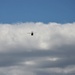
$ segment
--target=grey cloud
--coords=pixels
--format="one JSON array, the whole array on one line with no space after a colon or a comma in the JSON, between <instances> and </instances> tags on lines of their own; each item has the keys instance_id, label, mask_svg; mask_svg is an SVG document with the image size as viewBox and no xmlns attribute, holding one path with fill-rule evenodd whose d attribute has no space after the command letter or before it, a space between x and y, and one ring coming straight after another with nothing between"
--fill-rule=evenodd
<instances>
[{"instance_id":1,"label":"grey cloud","mask_svg":"<svg viewBox=\"0 0 75 75\"><path fill-rule=\"evenodd\" d=\"M69 66L75 65L75 59L74 61L75 55L75 28L74 30L75 26L75 23L67 24L50 23L49 24L37 23L23 23L19 24L0 24L0 70L5 70L5 68L8 68L13 66L14 68L12 69L11 70L11 71L15 70L13 69L18 70L20 65L23 69L22 70L26 69L24 70L29 71L33 74L31 75L36 74L43 75L41 74L47 75L51 74L58 75L56 74L60 75L58 74L64 75L62 74L66 75L69 75L73 73L69 73L65 74L61 72L60 73L56 73L55 71L50 73L50 72L42 70L43 71L38 71L38 69L57 68L55 67L57 67L61 69L61 68L63 69ZM47 60L47 57L53 58L57 58L59 59L54 61L50 60ZM34 35L33 37L28 34L29 33L32 31L34 31ZM33 65L32 65L30 61L32 61L34 62ZM23 74L21 73L21 75L25 74L23 70ZM14 66L18 66L18 68L15 68L16 67ZM8 70L6 72L10 73L8 71ZM15 73L13 71L13 74L12 75ZM18 75L18 74L19 73L15 74ZM28 62L27 64L25 63ZM22 67L24 66L25 68ZM67 70L66 68L65 71ZM75 72L75 69L73 69L74 70ZM21 69L19 70L21 71Z\"/></svg>"},{"instance_id":2,"label":"grey cloud","mask_svg":"<svg viewBox=\"0 0 75 75\"><path fill-rule=\"evenodd\" d=\"M35 75L75 75L75 73L67 73L69 74L61 73L54 73L42 72L37 72L37 74Z\"/></svg>"}]
</instances>

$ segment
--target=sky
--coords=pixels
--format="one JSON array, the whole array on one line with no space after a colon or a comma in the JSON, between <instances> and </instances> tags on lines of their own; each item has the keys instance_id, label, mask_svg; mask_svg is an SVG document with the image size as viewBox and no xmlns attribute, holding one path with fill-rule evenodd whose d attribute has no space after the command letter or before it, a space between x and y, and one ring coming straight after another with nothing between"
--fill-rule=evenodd
<instances>
[{"instance_id":1,"label":"sky","mask_svg":"<svg viewBox=\"0 0 75 75\"><path fill-rule=\"evenodd\" d=\"M75 0L0 0L0 75L75 75ZM32 37L30 34L33 30L34 35Z\"/></svg>"},{"instance_id":2,"label":"sky","mask_svg":"<svg viewBox=\"0 0 75 75\"><path fill-rule=\"evenodd\" d=\"M51 22L64 23L69 23L67 22L71 23L75 21L75 0L0 0L0 23L10 23L25 22L42 22L47 23Z\"/></svg>"}]
</instances>

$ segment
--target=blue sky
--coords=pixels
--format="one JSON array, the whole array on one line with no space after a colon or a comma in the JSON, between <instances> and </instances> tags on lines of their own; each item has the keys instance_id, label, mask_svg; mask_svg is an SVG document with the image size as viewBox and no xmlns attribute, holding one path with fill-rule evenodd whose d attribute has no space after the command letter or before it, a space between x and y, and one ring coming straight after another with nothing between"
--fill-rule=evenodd
<instances>
[{"instance_id":1,"label":"blue sky","mask_svg":"<svg viewBox=\"0 0 75 75\"><path fill-rule=\"evenodd\" d=\"M0 0L0 23L9 23L24 22L42 22L47 23L51 22L64 23L68 23L75 22L75 0Z\"/></svg>"}]
</instances>

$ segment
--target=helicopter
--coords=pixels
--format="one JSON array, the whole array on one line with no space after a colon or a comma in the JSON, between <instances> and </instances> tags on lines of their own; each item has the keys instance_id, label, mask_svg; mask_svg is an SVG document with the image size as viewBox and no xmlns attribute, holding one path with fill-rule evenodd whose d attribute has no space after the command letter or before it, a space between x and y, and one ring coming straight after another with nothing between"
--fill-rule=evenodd
<instances>
[{"instance_id":1,"label":"helicopter","mask_svg":"<svg viewBox=\"0 0 75 75\"><path fill-rule=\"evenodd\" d=\"M31 33L27 33L30 34L32 37L34 35L33 30Z\"/></svg>"},{"instance_id":2,"label":"helicopter","mask_svg":"<svg viewBox=\"0 0 75 75\"><path fill-rule=\"evenodd\" d=\"M31 32L31 36L35 35L33 34L35 33Z\"/></svg>"}]
</instances>

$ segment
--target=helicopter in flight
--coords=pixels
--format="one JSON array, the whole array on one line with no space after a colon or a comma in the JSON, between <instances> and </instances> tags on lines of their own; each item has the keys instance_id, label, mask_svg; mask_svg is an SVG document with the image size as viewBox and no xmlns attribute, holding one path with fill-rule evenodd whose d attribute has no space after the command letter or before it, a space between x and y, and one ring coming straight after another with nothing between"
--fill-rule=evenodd
<instances>
[{"instance_id":1,"label":"helicopter in flight","mask_svg":"<svg viewBox=\"0 0 75 75\"><path fill-rule=\"evenodd\" d=\"M33 34L35 33L31 32L31 36L35 35Z\"/></svg>"},{"instance_id":2,"label":"helicopter in flight","mask_svg":"<svg viewBox=\"0 0 75 75\"><path fill-rule=\"evenodd\" d=\"M33 30L31 33L27 33L30 34L32 37L34 34Z\"/></svg>"}]
</instances>

